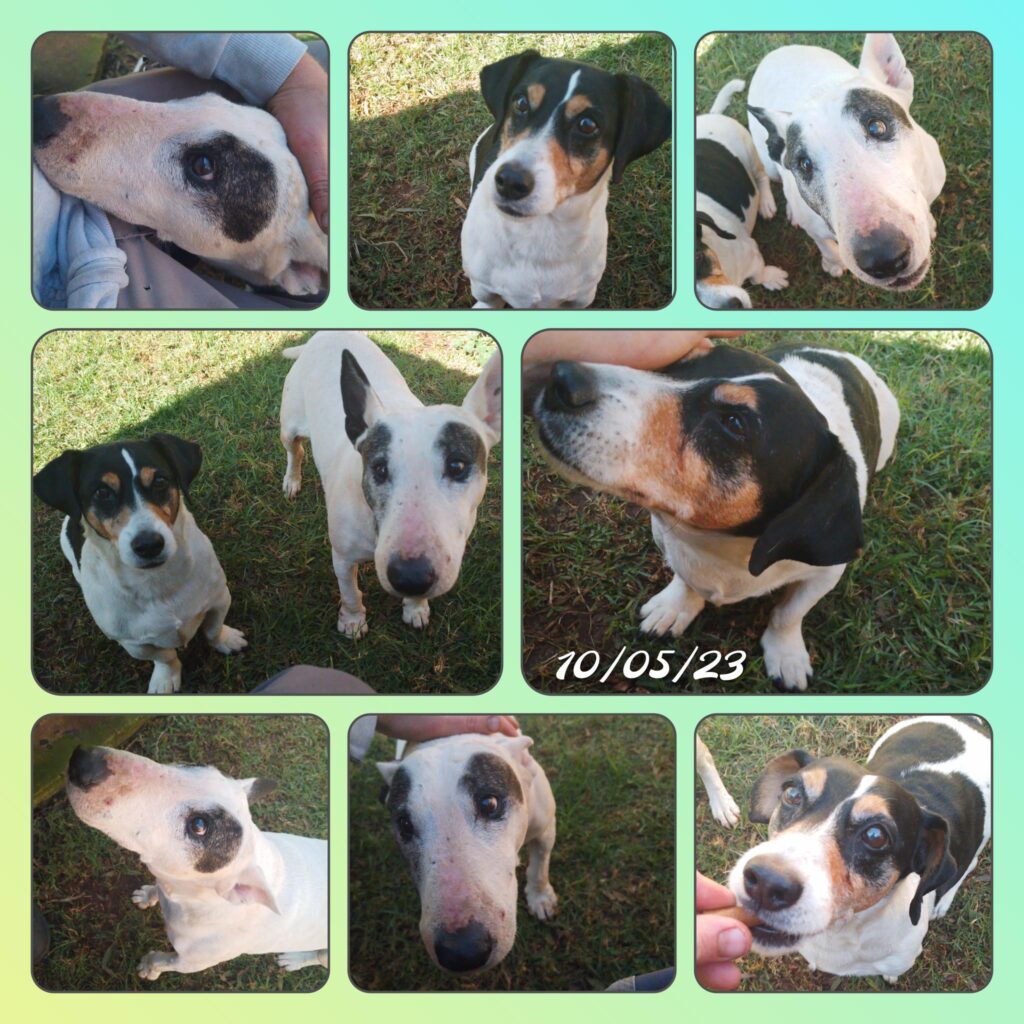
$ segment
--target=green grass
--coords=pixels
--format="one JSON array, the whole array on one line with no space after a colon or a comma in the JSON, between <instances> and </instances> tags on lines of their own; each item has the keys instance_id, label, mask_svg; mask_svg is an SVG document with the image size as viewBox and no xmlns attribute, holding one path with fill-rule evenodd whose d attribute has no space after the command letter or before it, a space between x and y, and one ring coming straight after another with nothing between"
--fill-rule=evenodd
<instances>
[{"instance_id":1,"label":"green grass","mask_svg":"<svg viewBox=\"0 0 1024 1024\"><path fill-rule=\"evenodd\" d=\"M667 720L656 716L540 715L521 720L524 733L536 740L531 751L548 775L557 803L558 834L551 862L551 881L559 897L559 915L548 925L531 917L520 894L515 945L501 965L473 979L459 979L434 967L418 935L419 899L378 798L381 783L372 761L392 759L394 744L377 738L366 763L352 767L349 786L350 816L350 977L363 990L462 991L600 991L621 977L671 966L675 961L674 732Z\"/></svg>"},{"instance_id":2,"label":"green grass","mask_svg":"<svg viewBox=\"0 0 1024 1024\"><path fill-rule=\"evenodd\" d=\"M479 90L479 72L484 65L533 47L546 56L580 60L613 72L633 72L652 83L667 103L672 99L672 45L666 36L654 33L497 34L370 34L357 37L350 50L350 293L363 308L470 308L473 301L461 269L460 233L469 198L468 157L474 141L491 120ZM640 309L665 307L672 295L672 144L666 143L656 152L630 165L620 186L612 186L608 207L609 231L608 264L592 308Z\"/></svg>"},{"instance_id":3,"label":"green grass","mask_svg":"<svg viewBox=\"0 0 1024 1024\"><path fill-rule=\"evenodd\" d=\"M791 716L718 715L705 719L699 728L726 786L742 810L743 819L732 831L715 823L700 778L695 779L695 853L697 870L723 885L734 863L752 846L767 839L766 825L753 825L747 820L750 790L771 757L799 747L817 756L842 756L863 764L874 742L890 726L905 716ZM956 896L946 916L930 924L921 956L893 987L878 977L844 978L809 969L803 958L795 954L771 959L753 955L738 962L745 975L740 992L780 992L836 991L843 992L971 992L985 987L992 973L992 856L990 845Z\"/></svg>"},{"instance_id":4,"label":"green grass","mask_svg":"<svg viewBox=\"0 0 1024 1024\"><path fill-rule=\"evenodd\" d=\"M240 957L195 974L164 973L156 982L145 982L136 975L136 964L149 950L171 951L158 907L142 913L131 903L131 892L153 878L137 857L78 819L62 792L33 813L33 899L51 928L51 949L34 971L35 980L43 988L56 991L313 991L327 980L324 970L283 971L270 955ZM253 819L261 830L328 838L328 739L325 724L311 715L176 715L153 717L124 748L163 763L210 764L236 779L259 775L279 782L277 792L252 806Z\"/></svg>"},{"instance_id":5,"label":"green grass","mask_svg":"<svg viewBox=\"0 0 1024 1024\"><path fill-rule=\"evenodd\" d=\"M737 344L759 351L793 339L861 354L891 387L901 407L902 420L893 458L871 484L865 511L866 552L849 567L837 587L811 610L803 626L815 674L809 688L813 693L901 693L962 694L980 689L991 672L991 367L988 348L976 335L960 332L765 332L747 333ZM566 483L543 462L531 432L524 444L523 527L524 573L524 673L534 686L549 692L636 690L667 692L774 692L763 671L759 640L774 600L771 596L716 608L708 605L680 640L643 638L639 631L639 607L671 579L651 538L649 516L637 507ZM555 679L559 654L597 649L607 665L624 644L628 651L674 649L673 675L694 647L750 653L745 673L737 682L692 681L689 675L678 685L641 679L629 683L618 670L606 683Z\"/></svg>"},{"instance_id":6,"label":"green grass","mask_svg":"<svg viewBox=\"0 0 1024 1024\"><path fill-rule=\"evenodd\" d=\"M292 504L280 492L285 460L279 437L278 413L282 384L291 365L278 352L309 337L295 332L86 332L51 333L40 342L34 357L34 470L66 449L168 431L199 442L204 450L203 468L192 487L188 505L216 549L234 599L227 622L247 633L249 648L225 659L197 636L183 653L183 692L245 692L282 669L300 663L347 670L381 692L479 692L492 686L500 673L500 445L491 455L489 483L455 588L434 602L426 632L403 624L400 602L382 591L371 564L359 570L371 631L355 642L336 632L338 589L332 566L323 493L312 459L306 461L303 491ZM37 501L33 503L33 668L39 682L50 690L79 693L145 693L151 665L134 660L95 626L58 544L62 515ZM423 402L461 402L494 345L489 337L473 331L373 333Z\"/></svg>"},{"instance_id":7,"label":"green grass","mask_svg":"<svg viewBox=\"0 0 1024 1024\"><path fill-rule=\"evenodd\" d=\"M989 299L992 287L992 52L985 38L975 33L897 33L897 39L914 77L915 88L911 114L937 141L948 171L945 186L932 208L939 230L932 249L933 265L920 286L908 293L891 293L866 285L847 274L835 280L822 270L818 248L807 233L788 225L781 185L772 186L780 209L772 221L759 220L754 234L767 263L783 267L789 274L790 286L774 293L754 285L750 289L754 309L886 309L977 308ZM721 87L737 76L749 83L760 60L774 48L796 42L824 46L858 66L863 33L759 33L716 34L704 38L697 48L696 91L697 113L707 112ZM745 92L734 98L727 112L746 125Z\"/></svg>"}]
</instances>

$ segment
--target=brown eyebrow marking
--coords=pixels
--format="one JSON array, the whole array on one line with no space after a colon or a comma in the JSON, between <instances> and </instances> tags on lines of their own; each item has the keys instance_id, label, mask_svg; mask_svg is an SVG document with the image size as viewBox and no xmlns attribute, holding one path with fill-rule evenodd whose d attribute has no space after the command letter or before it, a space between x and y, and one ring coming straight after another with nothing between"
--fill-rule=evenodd
<instances>
[{"instance_id":1,"label":"brown eyebrow marking","mask_svg":"<svg viewBox=\"0 0 1024 1024\"><path fill-rule=\"evenodd\" d=\"M545 85L538 83L530 85L527 89L527 97L532 109L536 110L542 104L546 91Z\"/></svg>"},{"instance_id":2,"label":"brown eyebrow marking","mask_svg":"<svg viewBox=\"0 0 1024 1024\"><path fill-rule=\"evenodd\" d=\"M568 119L572 119L592 105L591 99L584 94L576 94L568 100L565 106L565 114Z\"/></svg>"},{"instance_id":3,"label":"brown eyebrow marking","mask_svg":"<svg viewBox=\"0 0 1024 1024\"><path fill-rule=\"evenodd\" d=\"M152 483L156 473L155 469L151 467L144 467L139 472L139 477L140 481L144 487L149 487Z\"/></svg>"},{"instance_id":4,"label":"brown eyebrow marking","mask_svg":"<svg viewBox=\"0 0 1024 1024\"><path fill-rule=\"evenodd\" d=\"M758 398L757 391L750 386L725 383L715 388L714 399L730 404L741 405L757 410L758 405Z\"/></svg>"},{"instance_id":5,"label":"brown eyebrow marking","mask_svg":"<svg viewBox=\"0 0 1024 1024\"><path fill-rule=\"evenodd\" d=\"M819 767L809 769L801 774L801 778L803 783L808 802L812 803L820 797L825 787L827 776L827 771L823 768Z\"/></svg>"},{"instance_id":6,"label":"brown eyebrow marking","mask_svg":"<svg viewBox=\"0 0 1024 1024\"><path fill-rule=\"evenodd\" d=\"M888 803L881 795L868 793L856 800L851 809L851 817L855 819L867 818L878 814L889 815L889 808Z\"/></svg>"},{"instance_id":7,"label":"brown eyebrow marking","mask_svg":"<svg viewBox=\"0 0 1024 1024\"><path fill-rule=\"evenodd\" d=\"M102 475L101 481L113 490L119 493L120 489L121 483L119 476L115 473L109 472Z\"/></svg>"}]
</instances>

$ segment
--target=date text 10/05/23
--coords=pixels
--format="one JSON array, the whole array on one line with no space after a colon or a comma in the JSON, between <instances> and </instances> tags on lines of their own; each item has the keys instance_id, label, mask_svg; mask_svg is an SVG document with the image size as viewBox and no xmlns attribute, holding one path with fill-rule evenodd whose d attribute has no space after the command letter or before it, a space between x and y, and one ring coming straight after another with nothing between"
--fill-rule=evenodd
<instances>
[{"instance_id":1,"label":"date text 10/05/23","mask_svg":"<svg viewBox=\"0 0 1024 1024\"><path fill-rule=\"evenodd\" d=\"M672 683L679 683L690 671L692 680L712 679L727 682L739 679L744 670L747 654L743 651L722 652L715 650L700 651L695 645L678 669L673 668L682 654L673 650L664 650L653 653L642 649L628 653L625 647L621 648L602 673L602 654L594 649L581 652L570 651L554 659L560 663L555 675L559 681L596 679L597 683L606 683L617 669L626 680L644 679L657 680L670 679Z\"/></svg>"}]
</instances>

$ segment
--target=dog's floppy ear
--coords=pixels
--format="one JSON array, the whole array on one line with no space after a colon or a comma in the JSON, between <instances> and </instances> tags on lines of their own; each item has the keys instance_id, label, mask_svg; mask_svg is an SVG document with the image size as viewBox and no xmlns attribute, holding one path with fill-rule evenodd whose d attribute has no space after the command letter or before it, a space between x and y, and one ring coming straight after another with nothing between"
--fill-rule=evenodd
<instances>
[{"instance_id":1,"label":"dog's floppy ear","mask_svg":"<svg viewBox=\"0 0 1024 1024\"><path fill-rule=\"evenodd\" d=\"M499 348L495 345L495 350L487 361L480 374L467 394L462 404L463 408L481 420L488 432L487 442L489 447L497 443L501 436L502 388L502 356Z\"/></svg>"},{"instance_id":2,"label":"dog's floppy ear","mask_svg":"<svg viewBox=\"0 0 1024 1024\"><path fill-rule=\"evenodd\" d=\"M814 758L803 749L794 749L773 759L766 766L752 788L750 802L749 819L754 822L768 822L777 806L783 782L811 762Z\"/></svg>"},{"instance_id":3,"label":"dog's floppy ear","mask_svg":"<svg viewBox=\"0 0 1024 1024\"><path fill-rule=\"evenodd\" d=\"M265 874L257 864L249 863L241 873L228 881L226 890L216 890L228 902L239 905L254 904L262 904L276 914L281 914L278 905Z\"/></svg>"},{"instance_id":4,"label":"dog's floppy ear","mask_svg":"<svg viewBox=\"0 0 1024 1024\"><path fill-rule=\"evenodd\" d=\"M382 404L357 360L350 350L346 349L342 351L340 382L341 392L345 414L346 433L354 446L359 439L380 416L383 410Z\"/></svg>"},{"instance_id":5,"label":"dog's floppy ear","mask_svg":"<svg viewBox=\"0 0 1024 1024\"><path fill-rule=\"evenodd\" d=\"M763 108L747 105L748 114L757 120L764 128L768 134L766 145L769 155L774 162L781 162L783 153L785 149L785 137L791 117L789 113L774 110L770 111Z\"/></svg>"},{"instance_id":6,"label":"dog's floppy ear","mask_svg":"<svg viewBox=\"0 0 1024 1024\"><path fill-rule=\"evenodd\" d=\"M696 216L696 230L699 241L701 225L709 228L720 237L727 240L734 240L736 236L720 228L712 218L706 213L702 211L697 211Z\"/></svg>"},{"instance_id":7,"label":"dog's floppy ear","mask_svg":"<svg viewBox=\"0 0 1024 1024\"><path fill-rule=\"evenodd\" d=\"M937 815L926 813L922 820L912 858L911 870L920 875L920 881L909 908L911 924L917 925L920 919L923 897L956 878L959 868L949 849L949 830L947 820Z\"/></svg>"},{"instance_id":8,"label":"dog's floppy ear","mask_svg":"<svg viewBox=\"0 0 1024 1024\"><path fill-rule=\"evenodd\" d=\"M186 491L199 472L202 462L202 450L199 445L168 433L159 433L152 436L149 440L165 457L174 471L180 486Z\"/></svg>"},{"instance_id":9,"label":"dog's floppy ear","mask_svg":"<svg viewBox=\"0 0 1024 1024\"><path fill-rule=\"evenodd\" d=\"M613 153L612 183L618 184L621 180L626 166L631 162L657 149L671 136L672 120L671 109L649 83L635 75L621 73L616 75L619 91L619 131Z\"/></svg>"},{"instance_id":10,"label":"dog's floppy ear","mask_svg":"<svg viewBox=\"0 0 1024 1024\"><path fill-rule=\"evenodd\" d=\"M299 222L289 242L289 261L275 282L280 287L289 294L299 296L320 294L324 286L323 275L328 265L328 239L320 228L311 212Z\"/></svg>"},{"instance_id":11,"label":"dog's floppy ear","mask_svg":"<svg viewBox=\"0 0 1024 1024\"><path fill-rule=\"evenodd\" d=\"M518 54L508 57L486 66L480 71L480 87L483 98L496 123L500 122L504 114L509 92L518 80L535 61L542 59L540 53L532 48Z\"/></svg>"},{"instance_id":12,"label":"dog's floppy ear","mask_svg":"<svg viewBox=\"0 0 1024 1024\"><path fill-rule=\"evenodd\" d=\"M33 493L47 504L63 512L74 520L80 519L82 512L78 496L78 485L79 471L82 452L75 450L67 450L43 467L33 478Z\"/></svg>"},{"instance_id":13,"label":"dog's floppy ear","mask_svg":"<svg viewBox=\"0 0 1024 1024\"><path fill-rule=\"evenodd\" d=\"M833 434L833 450L818 474L794 502L768 523L754 545L747 569L755 578L776 562L787 559L815 566L833 566L850 562L861 553L864 542L863 522L858 484L852 462Z\"/></svg>"},{"instance_id":14,"label":"dog's floppy ear","mask_svg":"<svg viewBox=\"0 0 1024 1024\"><path fill-rule=\"evenodd\" d=\"M274 792L278 788L278 784L275 780L259 777L253 777L240 781L250 804L264 798Z\"/></svg>"},{"instance_id":15,"label":"dog's floppy ear","mask_svg":"<svg viewBox=\"0 0 1024 1024\"><path fill-rule=\"evenodd\" d=\"M860 73L865 77L890 87L900 93L904 103L909 108L913 100L914 88L914 79L893 33L866 33L859 68Z\"/></svg>"}]
</instances>

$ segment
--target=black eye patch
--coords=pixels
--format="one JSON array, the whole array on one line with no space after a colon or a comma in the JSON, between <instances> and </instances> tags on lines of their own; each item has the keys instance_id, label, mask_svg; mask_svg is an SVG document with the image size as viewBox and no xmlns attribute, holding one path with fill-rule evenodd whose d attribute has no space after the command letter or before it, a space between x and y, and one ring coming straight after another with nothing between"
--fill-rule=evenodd
<instances>
[{"instance_id":1,"label":"black eye patch","mask_svg":"<svg viewBox=\"0 0 1024 1024\"><path fill-rule=\"evenodd\" d=\"M908 114L903 107L883 93L869 89L859 88L849 90L843 109L843 114L857 120L867 131L867 127L873 120L880 119L891 126L898 124L907 129L912 127ZM895 138L895 132L889 131L887 139Z\"/></svg>"},{"instance_id":2,"label":"black eye patch","mask_svg":"<svg viewBox=\"0 0 1024 1024\"><path fill-rule=\"evenodd\" d=\"M522 790L516 773L506 761L497 755L486 753L477 753L470 758L458 786L471 795L477 816L491 817L484 808L484 802L491 797L497 798L499 804L522 803L523 797Z\"/></svg>"},{"instance_id":3,"label":"black eye patch","mask_svg":"<svg viewBox=\"0 0 1024 1024\"><path fill-rule=\"evenodd\" d=\"M217 222L227 237L236 242L248 242L264 229L273 217L277 202L277 184L274 166L268 158L229 133L219 133L204 141L183 147L179 155L184 184L196 197L197 203L210 218Z\"/></svg>"},{"instance_id":4,"label":"black eye patch","mask_svg":"<svg viewBox=\"0 0 1024 1024\"><path fill-rule=\"evenodd\" d=\"M482 441L477 432L467 425L456 421L450 421L440 430L434 447L441 453L446 467L460 463L467 467L474 467L482 473L486 465L486 452ZM446 474L457 479L465 479L468 473L462 474L445 470Z\"/></svg>"},{"instance_id":5,"label":"black eye patch","mask_svg":"<svg viewBox=\"0 0 1024 1024\"><path fill-rule=\"evenodd\" d=\"M237 819L222 807L200 808L189 808L184 815L184 837L193 845L194 865L197 871L203 873L215 872L230 863L237 853L241 844L243 829Z\"/></svg>"},{"instance_id":6,"label":"black eye patch","mask_svg":"<svg viewBox=\"0 0 1024 1024\"><path fill-rule=\"evenodd\" d=\"M363 461L363 492L376 519L385 506L392 477L390 461L391 431L387 424L379 423L369 429L359 445L358 449Z\"/></svg>"}]
</instances>

